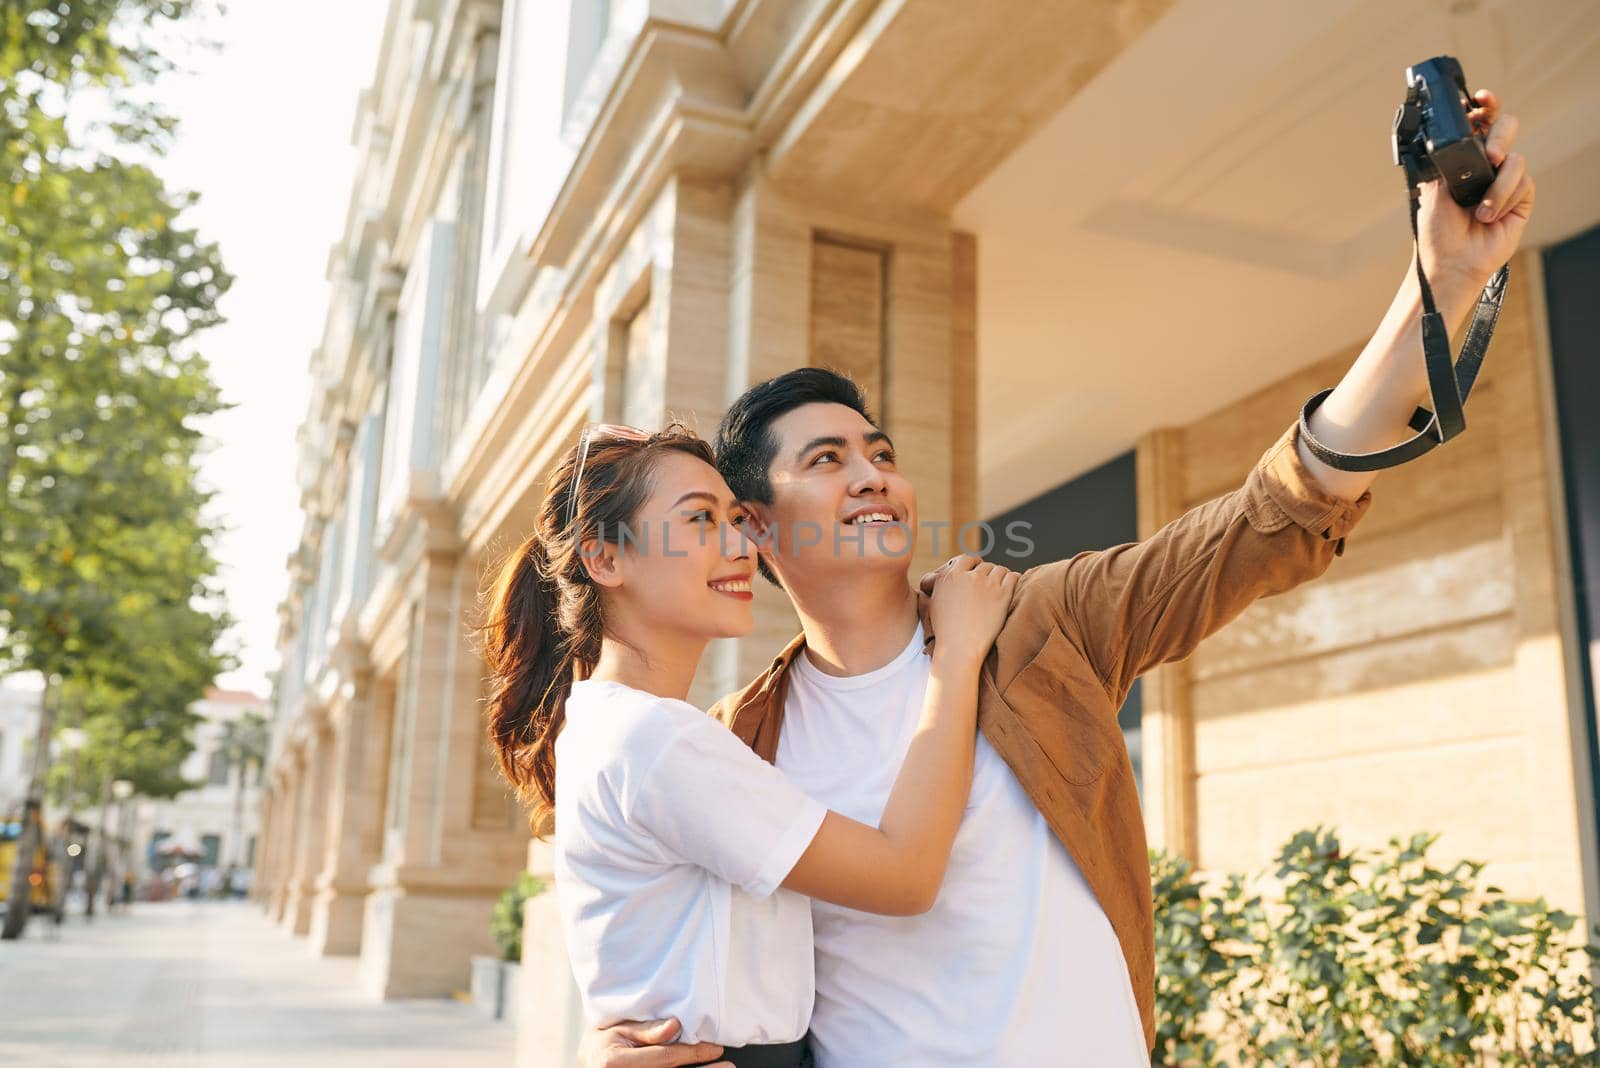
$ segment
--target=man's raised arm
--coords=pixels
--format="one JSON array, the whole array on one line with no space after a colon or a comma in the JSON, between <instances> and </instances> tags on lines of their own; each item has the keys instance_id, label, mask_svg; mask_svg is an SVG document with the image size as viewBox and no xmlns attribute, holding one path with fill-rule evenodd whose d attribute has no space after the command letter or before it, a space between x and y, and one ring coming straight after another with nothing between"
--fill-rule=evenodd
<instances>
[{"instance_id":1,"label":"man's raised arm","mask_svg":"<svg viewBox=\"0 0 1600 1068\"><path fill-rule=\"evenodd\" d=\"M1500 114L1500 103L1493 93L1482 89L1473 95L1477 105L1468 118L1488 129L1487 155L1500 172L1475 211L1457 205L1439 180L1422 185L1418 232L1423 267L1451 338L1459 339L1461 328L1489 277L1515 253L1532 210L1535 189L1522 156L1511 151L1519 126L1515 116ZM1323 444L1342 453L1376 452L1411 436L1407 423L1416 407L1427 404L1429 394L1421 340L1421 297L1413 262L1379 328L1332 393L1308 419L1313 435ZM1351 472L1333 468L1314 457L1303 440L1296 445L1303 463L1331 494L1353 501L1369 488L1376 472Z\"/></svg>"}]
</instances>

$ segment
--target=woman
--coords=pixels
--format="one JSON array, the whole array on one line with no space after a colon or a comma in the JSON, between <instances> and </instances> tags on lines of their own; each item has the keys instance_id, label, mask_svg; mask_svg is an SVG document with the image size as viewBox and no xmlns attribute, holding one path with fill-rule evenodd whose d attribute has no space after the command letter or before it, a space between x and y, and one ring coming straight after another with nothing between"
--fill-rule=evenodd
<instances>
[{"instance_id":1,"label":"woman","mask_svg":"<svg viewBox=\"0 0 1600 1068\"><path fill-rule=\"evenodd\" d=\"M978 671L1008 609L1016 575L966 558L940 578L931 607L937 640L920 726L877 827L826 811L685 698L707 642L750 632L754 559L743 518L703 441L677 426L656 434L618 427L591 428L556 468L532 534L504 567L488 608L486 654L493 676L489 728L504 776L533 806L536 831L554 817L557 891L571 960L591 1023L672 1016L681 1022L680 1041L720 1043L734 1065L802 1066L814 988L809 896L866 911L905 916L929 910L944 874L969 789L973 761Z\"/></svg>"}]
</instances>

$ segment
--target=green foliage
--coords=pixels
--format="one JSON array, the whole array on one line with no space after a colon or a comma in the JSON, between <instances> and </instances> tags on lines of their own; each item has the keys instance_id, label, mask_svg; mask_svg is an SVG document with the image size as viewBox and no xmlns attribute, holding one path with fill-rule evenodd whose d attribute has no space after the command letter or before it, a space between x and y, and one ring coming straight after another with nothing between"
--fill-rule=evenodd
<instances>
[{"instance_id":1,"label":"green foliage","mask_svg":"<svg viewBox=\"0 0 1600 1068\"><path fill-rule=\"evenodd\" d=\"M79 779L83 804L97 804L103 778L131 780L137 794L151 798L170 797L201 784L181 776L180 766L191 751L193 732L200 718L189 710L189 689L173 692L153 683L149 689L125 689L101 683L74 680L63 685L61 697L79 712L87 737Z\"/></svg>"},{"instance_id":2,"label":"green foliage","mask_svg":"<svg viewBox=\"0 0 1600 1068\"><path fill-rule=\"evenodd\" d=\"M230 283L216 248L177 221L195 197L169 190L147 163L164 152L175 123L141 98L139 89L170 67L158 45L172 46L172 26L201 6L193 0L53 0L49 5L0 1L0 625L0 670L35 670L60 683L61 722L82 725L90 734L80 784L88 792L106 774L133 779L143 792L160 795L185 787L176 769L190 748L190 706L232 661L218 646L227 627L212 546L218 531L205 514L211 495L196 483L203 442L198 422L223 407L205 358L192 347L196 334L221 320L216 305Z\"/></svg>"},{"instance_id":3,"label":"green foliage","mask_svg":"<svg viewBox=\"0 0 1600 1068\"><path fill-rule=\"evenodd\" d=\"M264 765L270 741L270 723L264 716L252 711L226 722L221 732L220 747L230 765L242 768L241 781L243 776L243 770Z\"/></svg>"},{"instance_id":4,"label":"green foliage","mask_svg":"<svg viewBox=\"0 0 1600 1068\"><path fill-rule=\"evenodd\" d=\"M519 962L522 956L522 942L524 919L524 907L527 900L544 892L546 888L545 882L525 870L498 898L493 908L491 919L491 930L494 938L501 951L501 960Z\"/></svg>"},{"instance_id":5,"label":"green foliage","mask_svg":"<svg viewBox=\"0 0 1600 1068\"><path fill-rule=\"evenodd\" d=\"M1333 832L1319 829L1297 833L1280 851L1274 877L1281 890L1268 900L1235 874L1211 887L1203 886L1185 860L1155 851L1151 856L1156 905L1157 1041L1154 1062L1159 1065L1467 1066L1484 1064L1571 1065L1592 1063L1596 1005L1590 975L1595 950L1572 942L1575 918L1540 901L1511 901L1497 887L1481 885L1482 863L1467 860L1442 869L1427 859L1436 836L1420 834L1371 854L1345 852Z\"/></svg>"}]
</instances>

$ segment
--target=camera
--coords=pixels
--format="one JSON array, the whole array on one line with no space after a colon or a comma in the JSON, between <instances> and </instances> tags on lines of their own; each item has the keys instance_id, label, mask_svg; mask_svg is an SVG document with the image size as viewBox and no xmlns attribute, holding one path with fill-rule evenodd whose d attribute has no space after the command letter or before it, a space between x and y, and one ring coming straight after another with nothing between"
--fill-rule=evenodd
<instances>
[{"instance_id":1,"label":"camera","mask_svg":"<svg viewBox=\"0 0 1600 1068\"><path fill-rule=\"evenodd\" d=\"M1405 102L1398 108L1394 123L1393 146L1395 163L1406 168L1408 180L1414 185L1439 178L1443 180L1456 204L1471 208L1480 201L1497 174L1487 157L1484 140L1475 132L1467 115L1472 106L1461 64L1451 56L1440 55L1406 69L1407 91Z\"/></svg>"}]
</instances>

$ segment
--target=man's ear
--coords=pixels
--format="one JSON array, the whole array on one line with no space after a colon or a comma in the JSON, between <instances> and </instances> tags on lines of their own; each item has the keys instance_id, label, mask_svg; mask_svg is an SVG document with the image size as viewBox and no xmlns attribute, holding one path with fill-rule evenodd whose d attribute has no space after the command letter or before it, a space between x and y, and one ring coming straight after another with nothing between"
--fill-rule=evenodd
<instances>
[{"instance_id":1,"label":"man's ear","mask_svg":"<svg viewBox=\"0 0 1600 1068\"><path fill-rule=\"evenodd\" d=\"M772 514L770 506L759 502L739 502L747 519L752 540L757 542L758 548L766 546L770 540L768 532L772 529Z\"/></svg>"},{"instance_id":2,"label":"man's ear","mask_svg":"<svg viewBox=\"0 0 1600 1068\"><path fill-rule=\"evenodd\" d=\"M741 502L747 518L746 535L756 552L763 575L781 589L785 588L774 563L780 556L776 543L777 528L772 505L753 502Z\"/></svg>"},{"instance_id":3,"label":"man's ear","mask_svg":"<svg viewBox=\"0 0 1600 1068\"><path fill-rule=\"evenodd\" d=\"M596 585L606 588L618 588L622 583L622 577L618 565L617 544L596 538L590 538L582 543L579 550L582 565Z\"/></svg>"}]
</instances>

